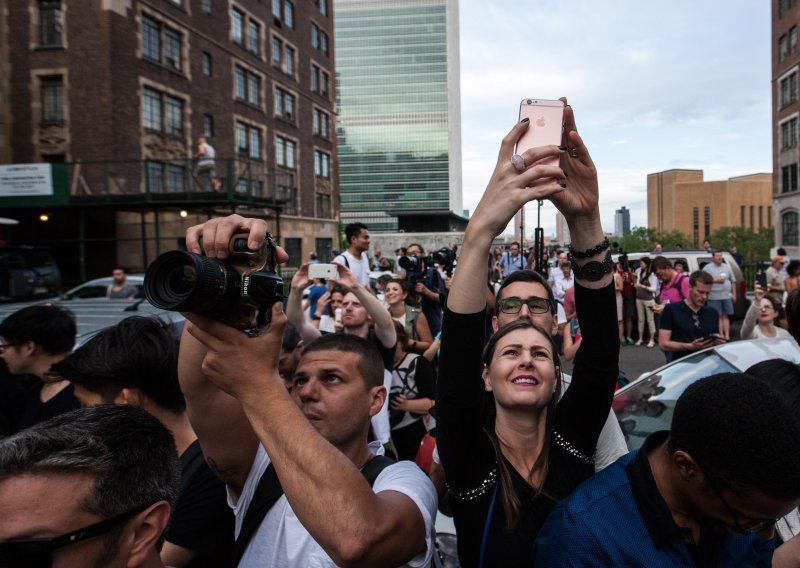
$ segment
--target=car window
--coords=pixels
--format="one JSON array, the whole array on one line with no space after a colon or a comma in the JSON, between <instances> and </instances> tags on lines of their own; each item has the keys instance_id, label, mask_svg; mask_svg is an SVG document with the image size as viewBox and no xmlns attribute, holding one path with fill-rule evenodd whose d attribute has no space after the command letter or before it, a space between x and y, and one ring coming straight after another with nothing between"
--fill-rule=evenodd
<instances>
[{"instance_id":1,"label":"car window","mask_svg":"<svg viewBox=\"0 0 800 568\"><path fill-rule=\"evenodd\" d=\"M702 269L703 267L711 262L712 262L712 257L708 256L703 256L705 257L697 257L698 267L698 269Z\"/></svg>"},{"instance_id":2,"label":"car window","mask_svg":"<svg viewBox=\"0 0 800 568\"><path fill-rule=\"evenodd\" d=\"M67 296L68 299L77 299L100 298L106 295L107 286L103 285L89 285L78 288Z\"/></svg>"},{"instance_id":3,"label":"car window","mask_svg":"<svg viewBox=\"0 0 800 568\"><path fill-rule=\"evenodd\" d=\"M628 388L622 390L615 395L613 406L630 451L639 448L647 436L653 432L670 428L675 402L687 387L699 379L723 372L738 372L738 370L712 350L683 358L658 373L635 382Z\"/></svg>"}]
</instances>

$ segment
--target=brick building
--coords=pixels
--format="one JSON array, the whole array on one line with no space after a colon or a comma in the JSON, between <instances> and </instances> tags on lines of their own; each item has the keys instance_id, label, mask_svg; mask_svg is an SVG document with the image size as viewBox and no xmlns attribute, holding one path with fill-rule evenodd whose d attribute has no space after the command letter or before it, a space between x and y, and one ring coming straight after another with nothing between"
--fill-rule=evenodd
<instances>
[{"instance_id":1,"label":"brick building","mask_svg":"<svg viewBox=\"0 0 800 568\"><path fill-rule=\"evenodd\" d=\"M800 117L800 101L798 95L798 71L800 67L800 52L798 48L798 25L800 21L800 8L795 0L772 0L772 115L773 177L775 220L776 231L775 238L777 247L784 247L791 259L800 256L800 237L798 233L798 220L800 216L800 192L798 188L798 164L800 160L800 147L798 143L798 121Z\"/></svg>"},{"instance_id":2,"label":"brick building","mask_svg":"<svg viewBox=\"0 0 800 568\"><path fill-rule=\"evenodd\" d=\"M724 226L749 227L756 231L772 225L772 174L763 173L741 176L719 181L703 181L703 170L674 169L647 175L648 226L660 232L681 231L692 240L691 245L697 247L717 229Z\"/></svg>"},{"instance_id":3,"label":"brick building","mask_svg":"<svg viewBox=\"0 0 800 568\"><path fill-rule=\"evenodd\" d=\"M266 218L290 254L290 265L296 265L312 251L338 245L338 207L334 113L333 17L329 0L46 0L0 0L0 164L54 162L54 185L69 196L60 208L3 196L0 187L0 208L9 204L22 223L7 232L11 242L37 242L51 246L66 263L85 255L79 267L66 266L67 279L104 274L116 262L141 271L157 253L176 247L186 225L233 211ZM197 137L205 135L215 149L219 192L197 179L194 159ZM47 208L51 221L42 224L37 217Z\"/></svg>"}]
</instances>

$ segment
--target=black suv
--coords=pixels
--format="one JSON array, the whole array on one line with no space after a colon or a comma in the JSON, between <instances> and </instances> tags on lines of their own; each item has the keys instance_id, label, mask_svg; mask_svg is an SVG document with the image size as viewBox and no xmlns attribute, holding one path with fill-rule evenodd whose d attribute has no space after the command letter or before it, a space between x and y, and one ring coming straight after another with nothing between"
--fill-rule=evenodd
<instances>
[{"instance_id":1,"label":"black suv","mask_svg":"<svg viewBox=\"0 0 800 568\"><path fill-rule=\"evenodd\" d=\"M18 301L42 297L49 297L58 295L61 284L61 276L56 262L47 250L29 247L6 247L0 249L0 301Z\"/></svg>"}]
</instances>

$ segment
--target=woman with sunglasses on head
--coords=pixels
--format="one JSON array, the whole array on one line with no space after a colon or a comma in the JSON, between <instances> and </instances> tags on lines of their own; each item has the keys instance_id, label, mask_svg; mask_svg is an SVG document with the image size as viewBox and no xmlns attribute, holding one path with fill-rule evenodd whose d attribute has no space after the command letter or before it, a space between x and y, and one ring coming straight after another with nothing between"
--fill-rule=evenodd
<instances>
[{"instance_id":1,"label":"woman with sunglasses on head","mask_svg":"<svg viewBox=\"0 0 800 568\"><path fill-rule=\"evenodd\" d=\"M782 318L782 307L779 301L771 294L766 294L757 281L755 285L754 298L745 316L740 335L741 339L754 339L784 337L791 337L790 332L774 324Z\"/></svg>"},{"instance_id":2,"label":"woman with sunglasses on head","mask_svg":"<svg viewBox=\"0 0 800 568\"><path fill-rule=\"evenodd\" d=\"M533 541L551 509L593 473L592 459L599 435L608 416L618 372L619 344L616 337L616 312L609 247L600 225L596 169L576 129L572 109L565 107L563 145L533 148L514 155L514 145L528 128L527 121L519 122L503 140L495 171L467 229L444 316L437 400L437 447L444 468L458 536L459 558L462 566L530 566ZM528 201L549 198L565 216L570 228L578 316L582 322L583 344L577 353L571 385L561 397L561 368L551 336L556 327L556 308L543 280L513 283L500 290L494 323L497 329L482 355L485 300L485 253L493 238L504 229L517 210ZM536 164L540 159L558 157L558 165Z\"/></svg>"}]
</instances>

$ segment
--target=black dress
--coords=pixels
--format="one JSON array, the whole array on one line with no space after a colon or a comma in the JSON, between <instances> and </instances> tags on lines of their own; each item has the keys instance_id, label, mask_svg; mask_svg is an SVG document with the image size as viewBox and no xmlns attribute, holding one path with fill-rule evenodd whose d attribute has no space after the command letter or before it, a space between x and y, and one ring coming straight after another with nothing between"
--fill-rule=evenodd
<instances>
[{"instance_id":1,"label":"black dress","mask_svg":"<svg viewBox=\"0 0 800 568\"><path fill-rule=\"evenodd\" d=\"M576 304L584 340L576 356L571 385L559 401L549 453L549 466L542 493L537 496L531 486L508 464L512 474L514 490L520 497L523 505L521 522L514 529L507 529L502 501L497 486L497 456L484 429L484 384L481 378L481 356L483 348L484 311L473 314L458 314L447 310L444 315L437 399L437 447L446 475L458 538L459 557L462 567L478 566L488 511L493 510L485 540L484 566L530 566L533 543L546 517L558 501L566 497L583 481L593 474L593 456L600 433L608 416L618 374L619 349L614 284L599 290L590 290L576 284Z\"/></svg>"}]
</instances>

